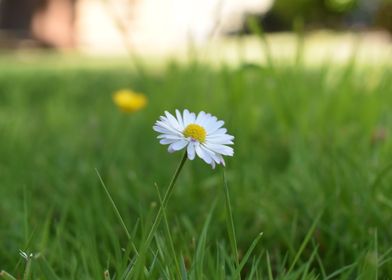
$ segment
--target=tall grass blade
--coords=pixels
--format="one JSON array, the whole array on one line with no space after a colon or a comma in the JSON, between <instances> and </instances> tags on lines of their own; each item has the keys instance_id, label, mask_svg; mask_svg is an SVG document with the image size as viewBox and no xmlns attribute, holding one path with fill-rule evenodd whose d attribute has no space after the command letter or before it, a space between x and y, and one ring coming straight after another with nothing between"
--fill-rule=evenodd
<instances>
[{"instance_id":1,"label":"tall grass blade","mask_svg":"<svg viewBox=\"0 0 392 280\"><path fill-rule=\"evenodd\" d=\"M240 268L239 267L239 258L237 244L235 230L233 217L231 204L230 199L229 191L228 187L226 174L224 169L223 168L224 189L225 196L226 214L226 219L227 229L229 237L232 252L234 255L234 260L236 265L236 269ZM237 273L236 277L240 277L238 273L239 272L237 269L236 273Z\"/></svg>"},{"instance_id":2,"label":"tall grass blade","mask_svg":"<svg viewBox=\"0 0 392 280\"><path fill-rule=\"evenodd\" d=\"M310 240L313 233L322 215L322 211L316 218L313 223L307 234L300 247L291 265L286 274L289 275L291 271L292 271L300 257L303 251Z\"/></svg>"},{"instance_id":3,"label":"tall grass blade","mask_svg":"<svg viewBox=\"0 0 392 280\"><path fill-rule=\"evenodd\" d=\"M240 264L237 270L236 274L240 275L241 272L248 260L251 254L263 235L263 233L260 233L254 240L249 248L242 259Z\"/></svg>"},{"instance_id":4,"label":"tall grass blade","mask_svg":"<svg viewBox=\"0 0 392 280\"><path fill-rule=\"evenodd\" d=\"M261 278L257 278L258 269L259 265L262 255L260 255L256 258L253 258L252 265L250 269L250 271L246 278L251 280L255 279L259 279Z\"/></svg>"},{"instance_id":5,"label":"tall grass blade","mask_svg":"<svg viewBox=\"0 0 392 280\"><path fill-rule=\"evenodd\" d=\"M334 279L338 276L342 274L347 271L351 271L353 269L357 266L357 262L354 263L343 267L335 271L326 277L325 280Z\"/></svg>"},{"instance_id":6,"label":"tall grass blade","mask_svg":"<svg viewBox=\"0 0 392 280\"><path fill-rule=\"evenodd\" d=\"M60 279L56 274L52 268L48 263L46 259L44 257L40 257L38 262L39 264L40 269L43 275L45 276L44 279L56 280L60 280Z\"/></svg>"},{"instance_id":7,"label":"tall grass blade","mask_svg":"<svg viewBox=\"0 0 392 280\"><path fill-rule=\"evenodd\" d=\"M194 260L196 279L202 279L204 278L203 273L203 267L205 255L206 243L208 230L211 220L212 215L214 211L216 203L216 200L215 200L211 209L203 226L202 232L198 241L198 245L197 246Z\"/></svg>"},{"instance_id":8,"label":"tall grass blade","mask_svg":"<svg viewBox=\"0 0 392 280\"><path fill-rule=\"evenodd\" d=\"M271 263L269 253L267 250L266 254L267 264L268 278L269 280L273 280L274 279L273 277Z\"/></svg>"},{"instance_id":9,"label":"tall grass blade","mask_svg":"<svg viewBox=\"0 0 392 280\"><path fill-rule=\"evenodd\" d=\"M318 252L316 252L316 260L319 267L322 278L322 279L326 279L327 276L326 271L324 267L323 262ZM316 246L315 243L314 246Z\"/></svg>"},{"instance_id":10,"label":"tall grass blade","mask_svg":"<svg viewBox=\"0 0 392 280\"><path fill-rule=\"evenodd\" d=\"M380 262L378 246L378 232L376 228L374 235L374 252L376 261L375 268L375 279L379 279L379 268Z\"/></svg>"},{"instance_id":11,"label":"tall grass blade","mask_svg":"<svg viewBox=\"0 0 392 280\"><path fill-rule=\"evenodd\" d=\"M181 278L182 280L186 280L188 279L187 274L187 269L186 267L184 258L182 254L181 255L181 260L180 264L181 272Z\"/></svg>"},{"instance_id":12,"label":"tall grass blade","mask_svg":"<svg viewBox=\"0 0 392 280\"><path fill-rule=\"evenodd\" d=\"M305 266L305 271L304 271L301 279L304 280L309 279L309 270L310 266L317 255L318 250L318 246L315 246L311 255L307 261L306 265Z\"/></svg>"},{"instance_id":13,"label":"tall grass blade","mask_svg":"<svg viewBox=\"0 0 392 280\"><path fill-rule=\"evenodd\" d=\"M23 187L23 198L24 222L24 228L25 242L25 246L29 245L28 244L29 228L28 217L28 213L27 196L27 189L25 184Z\"/></svg>"},{"instance_id":14,"label":"tall grass blade","mask_svg":"<svg viewBox=\"0 0 392 280\"><path fill-rule=\"evenodd\" d=\"M110 202L111 203L116 215L120 222L125 232L128 239L129 240L131 240L131 236L123 219L115 203L106 186L98 170L96 168L95 170L103 188Z\"/></svg>"}]
</instances>

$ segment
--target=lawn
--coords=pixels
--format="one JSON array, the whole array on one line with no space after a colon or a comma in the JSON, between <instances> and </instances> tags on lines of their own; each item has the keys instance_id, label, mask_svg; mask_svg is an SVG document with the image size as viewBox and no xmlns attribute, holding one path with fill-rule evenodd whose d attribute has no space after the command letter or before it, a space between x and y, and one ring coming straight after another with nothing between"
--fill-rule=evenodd
<instances>
[{"instance_id":1,"label":"lawn","mask_svg":"<svg viewBox=\"0 0 392 280\"><path fill-rule=\"evenodd\" d=\"M61 67L46 62L29 67L15 59L0 66L0 268L20 279L224 279L361 279L392 279L392 87L390 66L356 66L354 59L341 67L327 62L309 69L301 64L283 64L268 66L246 63L230 66L211 67L207 64L194 61L184 64L172 62L164 65L159 72L144 67L140 73L120 62L117 67L104 65ZM181 158L181 152L170 154L157 140L152 125L166 109L172 113L176 108L210 112L225 121L225 126L235 137L234 156L226 159L226 168L218 166L214 171L199 158L185 163L165 212L166 216L162 221L150 245L143 252L143 245L160 205L157 187L162 196ZM112 102L112 92L122 88L131 88L144 93L148 99L148 107L129 115L119 111ZM101 176L129 232L129 238L97 174ZM19 254L19 250L34 255L27 260ZM227 204L225 185L229 192L231 203ZM230 225L230 205L234 226Z\"/></svg>"}]
</instances>

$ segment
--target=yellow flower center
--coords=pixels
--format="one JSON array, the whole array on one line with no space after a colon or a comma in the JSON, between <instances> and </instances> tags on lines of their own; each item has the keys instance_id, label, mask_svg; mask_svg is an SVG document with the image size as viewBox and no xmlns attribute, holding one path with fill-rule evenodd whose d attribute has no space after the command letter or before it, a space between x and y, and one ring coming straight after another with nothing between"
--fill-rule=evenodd
<instances>
[{"instance_id":1,"label":"yellow flower center","mask_svg":"<svg viewBox=\"0 0 392 280\"><path fill-rule=\"evenodd\" d=\"M197 124L189 124L184 130L183 132L184 136L188 138L189 137L202 143L205 141L206 137L206 130L201 126Z\"/></svg>"}]
</instances>

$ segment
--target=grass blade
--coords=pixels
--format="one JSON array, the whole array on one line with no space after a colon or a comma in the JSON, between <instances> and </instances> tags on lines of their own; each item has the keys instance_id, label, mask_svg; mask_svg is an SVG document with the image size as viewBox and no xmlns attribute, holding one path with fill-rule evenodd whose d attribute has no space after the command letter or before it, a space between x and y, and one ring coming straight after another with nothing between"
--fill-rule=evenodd
<instances>
[{"instance_id":1,"label":"grass blade","mask_svg":"<svg viewBox=\"0 0 392 280\"><path fill-rule=\"evenodd\" d=\"M181 278L182 280L186 280L188 279L187 275L187 271L183 255L181 255L181 264L180 262L181 267L180 265L181 271Z\"/></svg>"},{"instance_id":2,"label":"grass blade","mask_svg":"<svg viewBox=\"0 0 392 280\"><path fill-rule=\"evenodd\" d=\"M249 258L254 249L260 240L263 235L263 233L259 233L259 234L254 240L251 245L242 259L240 264L237 270L236 274L240 275L240 274L242 270Z\"/></svg>"},{"instance_id":3,"label":"grass blade","mask_svg":"<svg viewBox=\"0 0 392 280\"><path fill-rule=\"evenodd\" d=\"M214 211L216 203L216 201L215 200L211 209L203 226L202 232L200 236L196 250L194 262L195 262L196 278L197 279L203 279L203 267L205 252L206 243L208 230L211 220L212 215Z\"/></svg>"},{"instance_id":4,"label":"grass blade","mask_svg":"<svg viewBox=\"0 0 392 280\"><path fill-rule=\"evenodd\" d=\"M266 255L267 262L268 278L269 280L273 280L274 279L273 277L271 263L269 253L267 250Z\"/></svg>"},{"instance_id":5,"label":"grass blade","mask_svg":"<svg viewBox=\"0 0 392 280\"><path fill-rule=\"evenodd\" d=\"M303 251L310 240L313 233L322 215L322 211L316 218L313 223L307 234L300 247L291 265L286 274L289 275L290 273L293 269L300 257Z\"/></svg>"},{"instance_id":6,"label":"grass blade","mask_svg":"<svg viewBox=\"0 0 392 280\"><path fill-rule=\"evenodd\" d=\"M96 168L95 170L98 176L102 186L108 198L111 203L116 215L120 222L127 236L128 240L131 240L131 236L121 215L115 203L106 186L98 170Z\"/></svg>"},{"instance_id":7,"label":"grass blade","mask_svg":"<svg viewBox=\"0 0 392 280\"><path fill-rule=\"evenodd\" d=\"M44 257L40 257L42 258L39 258L39 264L42 275L46 276L43 278L45 279L58 280L60 279L56 274L52 268L48 263L46 259Z\"/></svg>"},{"instance_id":8,"label":"grass blade","mask_svg":"<svg viewBox=\"0 0 392 280\"><path fill-rule=\"evenodd\" d=\"M15 278L10 274L7 272L3 270L3 271L0 272L0 277L5 280L16 280L16 278Z\"/></svg>"},{"instance_id":9,"label":"grass blade","mask_svg":"<svg viewBox=\"0 0 392 280\"><path fill-rule=\"evenodd\" d=\"M229 193L225 169L223 169L224 189L225 197L226 213L226 217L227 229L229 237L232 252L234 255L235 263L237 270L239 267L239 258L237 244L235 230L233 217ZM236 277L240 278L240 276L238 273L238 269Z\"/></svg>"}]
</instances>

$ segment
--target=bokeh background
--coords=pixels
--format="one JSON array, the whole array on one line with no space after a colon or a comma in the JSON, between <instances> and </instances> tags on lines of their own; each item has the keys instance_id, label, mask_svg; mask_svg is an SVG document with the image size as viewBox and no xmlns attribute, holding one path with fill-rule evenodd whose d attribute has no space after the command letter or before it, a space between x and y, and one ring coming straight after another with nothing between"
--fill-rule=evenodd
<instances>
[{"instance_id":1,"label":"bokeh background","mask_svg":"<svg viewBox=\"0 0 392 280\"><path fill-rule=\"evenodd\" d=\"M1 0L0 5L0 48L41 48L70 49L91 53L115 53L124 52L124 42L135 52L145 54L177 53L190 45L201 46L217 37L239 36L250 33L249 27L246 23L250 16L255 16L257 23L262 24L264 32L289 32L300 28L305 31L330 30L337 32L351 31L355 32L378 33L378 37L370 37L368 40L387 39L392 31L391 14L391 2L387 0L302 0L298 1L278 0L207 0L197 1L163 0L159 1L147 0Z\"/></svg>"}]
</instances>

